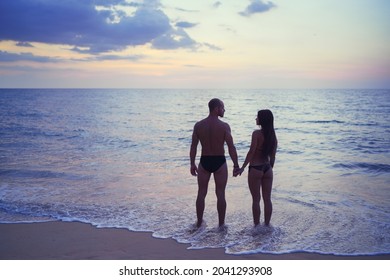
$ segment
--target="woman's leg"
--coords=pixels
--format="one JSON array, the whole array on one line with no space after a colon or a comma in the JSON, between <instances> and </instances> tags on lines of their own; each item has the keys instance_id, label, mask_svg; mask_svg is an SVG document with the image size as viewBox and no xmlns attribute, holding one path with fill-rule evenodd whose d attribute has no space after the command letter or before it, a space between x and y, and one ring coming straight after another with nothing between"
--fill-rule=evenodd
<instances>
[{"instance_id":1,"label":"woman's leg","mask_svg":"<svg viewBox=\"0 0 390 280\"><path fill-rule=\"evenodd\" d=\"M270 222L272 214L272 206L271 195L273 179L273 171L274 170L270 169L264 175L262 179L262 192L264 204L264 208L265 224L268 226Z\"/></svg>"},{"instance_id":2,"label":"woman's leg","mask_svg":"<svg viewBox=\"0 0 390 280\"><path fill-rule=\"evenodd\" d=\"M255 226L259 224L260 222L260 212L261 214L260 205L260 201L261 197L260 192L261 180L263 173L262 171L254 170L256 169L251 169L248 174L248 184L252 197L252 207L253 219Z\"/></svg>"}]
</instances>

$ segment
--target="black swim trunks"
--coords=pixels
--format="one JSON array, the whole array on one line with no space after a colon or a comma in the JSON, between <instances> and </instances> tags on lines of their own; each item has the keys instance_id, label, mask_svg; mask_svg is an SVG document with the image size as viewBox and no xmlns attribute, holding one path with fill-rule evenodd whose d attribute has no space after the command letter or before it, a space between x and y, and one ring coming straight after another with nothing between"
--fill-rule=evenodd
<instances>
[{"instance_id":1,"label":"black swim trunks","mask_svg":"<svg viewBox=\"0 0 390 280\"><path fill-rule=\"evenodd\" d=\"M200 161L200 163L205 170L211 173L213 173L217 171L226 161L226 160L225 156L201 156Z\"/></svg>"}]
</instances>

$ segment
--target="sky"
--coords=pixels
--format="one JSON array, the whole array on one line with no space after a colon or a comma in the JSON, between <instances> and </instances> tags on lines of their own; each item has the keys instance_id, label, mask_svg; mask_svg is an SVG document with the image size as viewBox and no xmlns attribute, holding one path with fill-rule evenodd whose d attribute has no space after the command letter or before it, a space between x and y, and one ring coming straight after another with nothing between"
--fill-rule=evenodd
<instances>
[{"instance_id":1,"label":"sky","mask_svg":"<svg viewBox=\"0 0 390 280\"><path fill-rule=\"evenodd\" d=\"M270 1L252 0L110 0L0 0L0 88L172 88L390 88L390 0L274 0Z\"/></svg>"}]
</instances>

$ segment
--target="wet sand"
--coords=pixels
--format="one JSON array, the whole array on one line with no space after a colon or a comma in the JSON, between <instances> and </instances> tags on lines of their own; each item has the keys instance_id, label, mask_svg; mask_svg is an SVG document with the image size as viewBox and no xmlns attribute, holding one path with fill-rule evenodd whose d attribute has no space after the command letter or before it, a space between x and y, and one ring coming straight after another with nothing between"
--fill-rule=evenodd
<instances>
[{"instance_id":1,"label":"wet sand","mask_svg":"<svg viewBox=\"0 0 390 280\"><path fill-rule=\"evenodd\" d=\"M97 228L91 225L77 222L47 222L39 223L0 224L0 259L5 260L92 260L96 259L103 260L390 260L390 253L370 256L341 256L306 253L269 254L230 255L225 253L223 249L188 249L190 244L181 244L172 239L161 239L153 238L151 233L145 232L133 232L125 229L107 228Z\"/></svg>"}]
</instances>

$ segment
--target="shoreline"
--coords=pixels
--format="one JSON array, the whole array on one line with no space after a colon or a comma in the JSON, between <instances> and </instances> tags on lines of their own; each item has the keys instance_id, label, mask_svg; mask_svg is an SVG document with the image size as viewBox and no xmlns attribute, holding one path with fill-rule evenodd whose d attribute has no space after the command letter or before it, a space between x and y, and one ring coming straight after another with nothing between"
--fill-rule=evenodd
<instances>
[{"instance_id":1,"label":"shoreline","mask_svg":"<svg viewBox=\"0 0 390 280\"><path fill-rule=\"evenodd\" d=\"M69 222L55 221L53 222L7 224L0 222L0 260L390 260L390 253L374 255L332 255L301 252L281 254L271 254L261 253L241 255L234 255L226 254L223 248L213 249L188 249L191 244L183 244L171 239L161 239L153 237L151 232L134 232L126 229L110 228L98 228L89 224L78 222Z\"/></svg>"}]
</instances>

